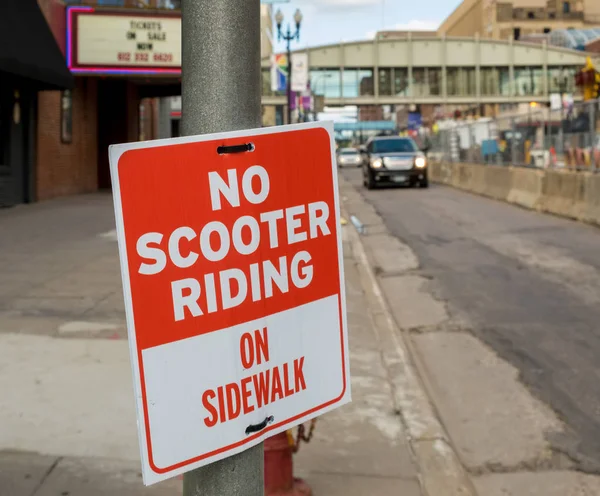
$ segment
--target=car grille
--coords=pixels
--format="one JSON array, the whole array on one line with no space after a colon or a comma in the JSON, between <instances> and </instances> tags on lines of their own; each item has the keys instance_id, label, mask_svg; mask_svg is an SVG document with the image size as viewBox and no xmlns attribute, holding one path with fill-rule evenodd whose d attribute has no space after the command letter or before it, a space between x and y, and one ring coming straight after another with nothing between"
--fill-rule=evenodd
<instances>
[{"instance_id":1,"label":"car grille","mask_svg":"<svg viewBox=\"0 0 600 496\"><path fill-rule=\"evenodd\" d=\"M413 157L408 158L402 157L404 158L395 158L387 157L383 159L385 167L391 170L408 170L412 169L413 165Z\"/></svg>"}]
</instances>

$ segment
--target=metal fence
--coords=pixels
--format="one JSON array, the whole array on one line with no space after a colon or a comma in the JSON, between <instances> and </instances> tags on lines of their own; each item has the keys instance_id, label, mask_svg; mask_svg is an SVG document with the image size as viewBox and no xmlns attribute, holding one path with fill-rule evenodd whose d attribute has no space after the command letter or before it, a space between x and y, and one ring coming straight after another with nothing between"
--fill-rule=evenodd
<instances>
[{"instance_id":1,"label":"metal fence","mask_svg":"<svg viewBox=\"0 0 600 496\"><path fill-rule=\"evenodd\" d=\"M440 159L451 162L466 162L544 168L566 168L578 170L600 171L600 100L574 104L558 110L552 110L548 108L531 107L529 113L500 118L483 118L471 121L445 121L438 123L439 130L431 138L432 143L431 152Z\"/></svg>"}]
</instances>

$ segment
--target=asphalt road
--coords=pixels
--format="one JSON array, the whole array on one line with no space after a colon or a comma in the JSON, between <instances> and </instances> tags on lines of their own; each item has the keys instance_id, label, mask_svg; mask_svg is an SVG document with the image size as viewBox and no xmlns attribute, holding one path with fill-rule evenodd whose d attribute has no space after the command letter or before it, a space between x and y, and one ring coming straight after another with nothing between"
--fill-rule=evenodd
<instances>
[{"instance_id":1,"label":"asphalt road","mask_svg":"<svg viewBox=\"0 0 600 496\"><path fill-rule=\"evenodd\" d=\"M550 406L567 425L566 434L549 441L555 449L570 456L581 471L600 473L600 229L572 221L534 212L446 187L434 185L427 189L390 188L368 191L361 186L360 169L347 169L342 172L378 211L393 234L413 249L419 258L422 271L431 277L434 293L448 303L450 309L460 321L466 322L470 330L520 371L522 381L534 395Z\"/></svg>"}]
</instances>

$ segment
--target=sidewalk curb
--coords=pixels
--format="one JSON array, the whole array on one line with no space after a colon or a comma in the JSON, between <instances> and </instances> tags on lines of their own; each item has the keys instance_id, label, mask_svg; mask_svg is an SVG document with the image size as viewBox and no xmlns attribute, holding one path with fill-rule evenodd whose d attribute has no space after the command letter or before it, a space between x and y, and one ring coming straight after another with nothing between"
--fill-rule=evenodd
<instances>
[{"instance_id":1,"label":"sidewalk curb","mask_svg":"<svg viewBox=\"0 0 600 496\"><path fill-rule=\"evenodd\" d=\"M368 257L366 248L359 234L351 224L347 225L348 236L368 303L374 330L380 344L383 340L390 341L392 349L388 349L382 346L382 356L389 375L388 379L393 390L395 407L402 420L417 469L423 496L478 496L466 471L460 462L446 432L436 414L414 363L415 358L410 347L404 338L393 317ZM342 217L349 218L350 214L343 198L341 204ZM346 181L340 178L340 187Z\"/></svg>"}]
</instances>

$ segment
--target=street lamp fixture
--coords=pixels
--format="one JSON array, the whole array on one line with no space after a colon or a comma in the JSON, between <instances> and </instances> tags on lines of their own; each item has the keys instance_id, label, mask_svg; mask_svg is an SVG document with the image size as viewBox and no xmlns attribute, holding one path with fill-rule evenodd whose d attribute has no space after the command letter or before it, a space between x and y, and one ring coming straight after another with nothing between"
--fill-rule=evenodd
<instances>
[{"instance_id":1,"label":"street lamp fixture","mask_svg":"<svg viewBox=\"0 0 600 496\"><path fill-rule=\"evenodd\" d=\"M300 33L300 27L303 19L303 15L299 9L296 9L293 17L295 24L295 31L292 32L289 23L287 27L287 32L282 32L282 25L285 17L279 8L275 15L275 21L277 25L278 35L278 41L282 40L286 41L286 48L288 68L287 81L287 113L288 117L287 122L291 124L291 100L292 96L291 91L292 66L291 59L291 52L290 45L292 40L299 41Z\"/></svg>"}]
</instances>

